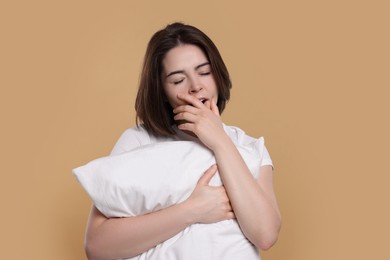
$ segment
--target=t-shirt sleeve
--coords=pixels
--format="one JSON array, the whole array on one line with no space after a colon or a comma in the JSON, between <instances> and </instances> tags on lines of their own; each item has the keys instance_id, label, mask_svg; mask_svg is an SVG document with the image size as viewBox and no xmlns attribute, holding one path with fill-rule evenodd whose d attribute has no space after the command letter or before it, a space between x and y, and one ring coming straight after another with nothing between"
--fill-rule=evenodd
<instances>
[{"instance_id":1,"label":"t-shirt sleeve","mask_svg":"<svg viewBox=\"0 0 390 260\"><path fill-rule=\"evenodd\" d=\"M237 127L228 126L230 127L225 126L225 129L234 142L239 145L243 145L245 146L250 145L254 143L256 143L257 139L247 135L243 130ZM261 159L260 166L264 166L268 165L272 166L273 169L274 167L273 162L267 149L263 142L261 142L261 147L258 147L259 150L261 155ZM264 141L264 137L261 137L263 140Z\"/></svg>"},{"instance_id":2,"label":"t-shirt sleeve","mask_svg":"<svg viewBox=\"0 0 390 260\"><path fill-rule=\"evenodd\" d=\"M261 164L261 166L264 166L269 165L273 167L271 168L274 168L273 163L270 156L268 151L265 145L264 144L263 153Z\"/></svg>"},{"instance_id":3,"label":"t-shirt sleeve","mask_svg":"<svg viewBox=\"0 0 390 260\"><path fill-rule=\"evenodd\" d=\"M125 131L120 137L114 146L112 150L110 155L115 155L130 151L145 144L150 143L150 139L149 136L146 131L141 127L133 127L135 128L130 128L126 130Z\"/></svg>"}]
</instances>

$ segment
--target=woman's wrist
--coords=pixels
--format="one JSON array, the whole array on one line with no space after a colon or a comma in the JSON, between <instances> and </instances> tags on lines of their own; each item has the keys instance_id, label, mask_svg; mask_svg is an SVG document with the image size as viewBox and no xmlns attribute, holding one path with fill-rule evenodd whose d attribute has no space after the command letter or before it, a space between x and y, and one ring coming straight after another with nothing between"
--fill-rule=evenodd
<instances>
[{"instance_id":1,"label":"woman's wrist","mask_svg":"<svg viewBox=\"0 0 390 260\"><path fill-rule=\"evenodd\" d=\"M227 132L223 132L219 137L215 139L215 143L214 144L211 148L211 150L215 153L219 151L223 151L226 147L228 145L233 142L231 140L231 138L225 133Z\"/></svg>"},{"instance_id":2,"label":"woman's wrist","mask_svg":"<svg viewBox=\"0 0 390 260\"><path fill-rule=\"evenodd\" d=\"M196 216L193 212L193 207L191 203L191 201L189 198L187 199L176 206L180 207L183 213L183 217L184 223L188 226L189 226L198 222L195 216Z\"/></svg>"}]
</instances>

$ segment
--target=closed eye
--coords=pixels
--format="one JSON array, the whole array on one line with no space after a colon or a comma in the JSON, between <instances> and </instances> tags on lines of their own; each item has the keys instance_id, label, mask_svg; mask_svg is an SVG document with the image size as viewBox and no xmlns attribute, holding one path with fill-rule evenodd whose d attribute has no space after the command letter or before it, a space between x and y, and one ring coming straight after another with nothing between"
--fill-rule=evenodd
<instances>
[{"instance_id":1,"label":"closed eye","mask_svg":"<svg viewBox=\"0 0 390 260\"><path fill-rule=\"evenodd\" d=\"M174 85L181 84L179 83L183 82L184 79L180 79L182 80L174 81L173 83Z\"/></svg>"},{"instance_id":2,"label":"closed eye","mask_svg":"<svg viewBox=\"0 0 390 260\"><path fill-rule=\"evenodd\" d=\"M203 72L199 74L203 76L209 75L212 73L210 72Z\"/></svg>"}]
</instances>

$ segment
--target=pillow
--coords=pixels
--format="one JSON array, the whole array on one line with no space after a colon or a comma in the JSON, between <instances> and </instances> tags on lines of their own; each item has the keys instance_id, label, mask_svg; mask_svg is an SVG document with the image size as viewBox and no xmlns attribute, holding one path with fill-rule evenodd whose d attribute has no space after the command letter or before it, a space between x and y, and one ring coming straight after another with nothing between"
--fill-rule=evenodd
<instances>
[{"instance_id":1,"label":"pillow","mask_svg":"<svg viewBox=\"0 0 390 260\"><path fill-rule=\"evenodd\" d=\"M96 207L107 217L116 217L137 216L165 208L185 200L190 196L199 179L210 166L215 163L215 159L211 151L200 144L189 141L172 141L148 145L117 155L100 158L73 170L75 176L91 198ZM143 253L128 259L135 260L157 260L161 259L168 260L187 259L185 260L215 259L234 260L238 259L259 260L259 250L244 236L235 218L210 224L192 224L177 234ZM236 146L254 176L257 177L263 156L264 148L264 142L262 138L244 146ZM215 186L222 185L218 172L211 180L209 184Z\"/></svg>"},{"instance_id":2,"label":"pillow","mask_svg":"<svg viewBox=\"0 0 390 260\"><path fill-rule=\"evenodd\" d=\"M199 179L210 166L216 162L212 152L202 145L191 141L170 141L142 146L133 150L117 155L104 157L94 160L83 166L74 169L73 173L92 200L95 206L107 217L122 217L142 215L165 208L183 201L189 197L194 189ZM249 145L237 147L240 153L254 176L258 176L264 144L263 138L261 138ZM210 185L217 186L222 185L218 172L210 181Z\"/></svg>"}]
</instances>

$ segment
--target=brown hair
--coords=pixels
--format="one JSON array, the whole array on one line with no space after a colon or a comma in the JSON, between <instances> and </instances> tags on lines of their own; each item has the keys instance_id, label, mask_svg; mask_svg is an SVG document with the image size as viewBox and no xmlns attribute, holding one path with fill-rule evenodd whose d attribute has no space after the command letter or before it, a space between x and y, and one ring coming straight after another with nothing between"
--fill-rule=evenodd
<instances>
[{"instance_id":1,"label":"brown hair","mask_svg":"<svg viewBox=\"0 0 390 260\"><path fill-rule=\"evenodd\" d=\"M230 97L230 90L232 86L228 71L216 46L207 35L195 27L179 23L173 23L153 35L147 47L142 70L140 78L140 82L135 104L137 116L136 122L138 126L142 122L146 130L150 133L157 136L167 136L175 134L172 128L174 122L172 109L166 98L161 77L163 70L162 62L167 52L180 44L190 44L198 46L205 54L208 60L218 88L218 100L217 105L221 114L224 109L226 104Z\"/></svg>"}]
</instances>

